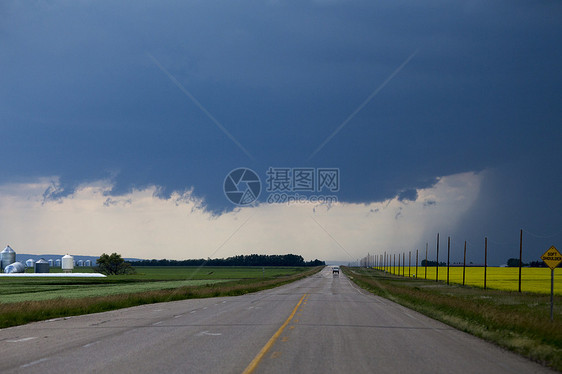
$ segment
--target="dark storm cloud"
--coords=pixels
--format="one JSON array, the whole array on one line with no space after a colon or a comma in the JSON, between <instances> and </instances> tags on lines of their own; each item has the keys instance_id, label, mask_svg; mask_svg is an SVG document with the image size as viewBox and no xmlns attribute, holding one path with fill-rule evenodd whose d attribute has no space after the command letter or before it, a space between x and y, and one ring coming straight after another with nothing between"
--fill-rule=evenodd
<instances>
[{"instance_id":1,"label":"dark storm cloud","mask_svg":"<svg viewBox=\"0 0 562 374\"><path fill-rule=\"evenodd\" d=\"M425 206L423 207L429 207L437 205L437 202L434 200L429 199L425 201L424 201L423 205Z\"/></svg>"},{"instance_id":2,"label":"dark storm cloud","mask_svg":"<svg viewBox=\"0 0 562 374\"><path fill-rule=\"evenodd\" d=\"M409 201L415 201L418 197L418 193L416 189L409 189L401 191L400 191L397 197L398 200L402 202Z\"/></svg>"},{"instance_id":3,"label":"dark storm cloud","mask_svg":"<svg viewBox=\"0 0 562 374\"><path fill-rule=\"evenodd\" d=\"M562 196L558 187L560 175L560 159L548 159L549 151L545 150L545 157L539 163L532 159L500 165L495 169L487 171L484 175L479 198L474 206L462 217L453 234L458 243L467 239L471 245L471 257L483 264L484 258L484 237L488 237L488 259L494 264L505 264L508 258L519 258L520 230L523 229L524 262L539 261L541 255L552 245L559 247L562 240L562 226L560 218L560 209L562 205ZM463 255L457 251L458 256Z\"/></svg>"},{"instance_id":4,"label":"dark storm cloud","mask_svg":"<svg viewBox=\"0 0 562 374\"><path fill-rule=\"evenodd\" d=\"M549 160L561 161L562 76L560 72L562 36L562 4L553 1L457 2L436 1L276 2L137 2L130 4L106 2L4 2L0 29L2 80L0 87L0 136L3 154L0 181L59 175L66 194L80 183L105 178L114 179L115 193L152 184L160 185L164 194L193 187L195 194L205 198L211 210L230 208L221 190L225 174L239 166L251 167L263 176L269 166L340 167L341 173L340 201L359 202L379 201L399 195L401 191L432 186L440 175L489 169L501 174L504 165L528 161L528 171L541 171L533 180L523 177L509 186L506 202L540 195L535 179L549 174L552 185L561 182L560 161L546 165ZM416 50L417 55L308 162L307 158ZM153 55L255 159L250 158L147 56Z\"/></svg>"}]
</instances>

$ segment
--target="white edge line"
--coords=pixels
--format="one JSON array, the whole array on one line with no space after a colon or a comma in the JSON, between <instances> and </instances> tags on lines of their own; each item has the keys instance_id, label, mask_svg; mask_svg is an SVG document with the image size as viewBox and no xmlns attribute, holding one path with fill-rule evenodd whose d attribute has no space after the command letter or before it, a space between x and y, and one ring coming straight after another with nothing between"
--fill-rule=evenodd
<instances>
[{"instance_id":1,"label":"white edge line","mask_svg":"<svg viewBox=\"0 0 562 374\"><path fill-rule=\"evenodd\" d=\"M20 368L26 368L40 363L49 360L49 358L44 358L37 360L20 366Z\"/></svg>"},{"instance_id":2,"label":"white edge line","mask_svg":"<svg viewBox=\"0 0 562 374\"><path fill-rule=\"evenodd\" d=\"M12 343L24 342L27 341L37 339L37 337L28 337L24 338L11 340L7 340L7 342Z\"/></svg>"}]
</instances>

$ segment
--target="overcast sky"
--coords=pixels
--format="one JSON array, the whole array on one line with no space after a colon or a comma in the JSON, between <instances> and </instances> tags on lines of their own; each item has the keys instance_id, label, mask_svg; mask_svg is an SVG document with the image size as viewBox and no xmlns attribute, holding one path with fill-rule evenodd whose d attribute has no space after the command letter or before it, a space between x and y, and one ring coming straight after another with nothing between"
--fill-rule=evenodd
<instances>
[{"instance_id":1,"label":"overcast sky","mask_svg":"<svg viewBox=\"0 0 562 374\"><path fill-rule=\"evenodd\" d=\"M489 262L498 265L519 254L519 229L524 229L524 259L535 260L552 244L562 248L562 47L562 4L558 1L234 1L51 1L3 1L0 5L0 243L9 244L19 253L67 253L90 255L116 251L127 257L160 258L205 258L247 253L298 253L309 259L353 261L370 253L397 253L426 247L435 252L437 231L444 249L447 235L452 237L454 261L461 261L464 239L469 242L469 259L482 264L484 237L489 237ZM268 168L326 168L339 170L338 202L270 203L267 190ZM240 167L253 169L261 180L261 196L249 206L236 207L223 192L226 175Z\"/></svg>"}]
</instances>

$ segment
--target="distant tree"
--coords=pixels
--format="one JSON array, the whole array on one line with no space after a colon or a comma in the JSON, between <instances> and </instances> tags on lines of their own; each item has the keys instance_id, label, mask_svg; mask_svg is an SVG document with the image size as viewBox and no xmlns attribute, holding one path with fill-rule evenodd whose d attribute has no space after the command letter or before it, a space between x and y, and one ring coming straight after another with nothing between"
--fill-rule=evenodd
<instances>
[{"instance_id":1,"label":"distant tree","mask_svg":"<svg viewBox=\"0 0 562 374\"><path fill-rule=\"evenodd\" d=\"M432 261L428 260L429 261L423 260L422 259L421 264L422 267L427 265L427 266L431 267L435 267L437 264L437 262L436 261ZM444 267L448 265L444 262L439 262L439 266L442 267Z\"/></svg>"},{"instance_id":2,"label":"distant tree","mask_svg":"<svg viewBox=\"0 0 562 374\"><path fill-rule=\"evenodd\" d=\"M531 267L538 267L542 268L547 267L546 263L544 261L540 260L538 261L533 261L528 265ZM562 263L561 263L556 267L558 267L562 268Z\"/></svg>"},{"instance_id":3,"label":"distant tree","mask_svg":"<svg viewBox=\"0 0 562 374\"><path fill-rule=\"evenodd\" d=\"M110 255L103 253L96 261L97 265L95 269L96 271L106 275L111 275L130 274L134 273L134 269L131 266L131 264L124 261L120 254L114 253Z\"/></svg>"},{"instance_id":4,"label":"distant tree","mask_svg":"<svg viewBox=\"0 0 562 374\"><path fill-rule=\"evenodd\" d=\"M519 259L513 258L511 258L507 260L507 266L510 267L519 267ZM522 263L522 266L527 266L530 264Z\"/></svg>"},{"instance_id":5,"label":"distant tree","mask_svg":"<svg viewBox=\"0 0 562 374\"><path fill-rule=\"evenodd\" d=\"M324 266L326 265L325 261L320 261L322 260L314 259L316 260L306 262L306 266Z\"/></svg>"}]
</instances>

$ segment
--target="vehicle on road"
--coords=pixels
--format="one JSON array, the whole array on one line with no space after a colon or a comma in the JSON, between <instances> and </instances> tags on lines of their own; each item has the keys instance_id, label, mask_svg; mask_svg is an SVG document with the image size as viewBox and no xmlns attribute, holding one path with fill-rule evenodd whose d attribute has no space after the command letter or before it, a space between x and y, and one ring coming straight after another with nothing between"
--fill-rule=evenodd
<instances>
[{"instance_id":1,"label":"vehicle on road","mask_svg":"<svg viewBox=\"0 0 562 374\"><path fill-rule=\"evenodd\" d=\"M339 277L339 268L338 266L334 266L333 265L332 270L333 275L336 275L336 273Z\"/></svg>"}]
</instances>

